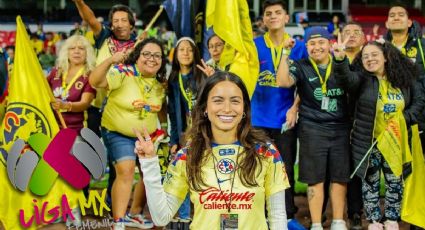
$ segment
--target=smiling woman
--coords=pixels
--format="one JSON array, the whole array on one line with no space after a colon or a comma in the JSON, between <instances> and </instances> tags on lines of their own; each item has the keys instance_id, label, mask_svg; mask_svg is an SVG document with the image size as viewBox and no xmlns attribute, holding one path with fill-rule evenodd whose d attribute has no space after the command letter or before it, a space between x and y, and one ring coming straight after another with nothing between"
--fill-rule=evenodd
<instances>
[{"instance_id":1,"label":"smiling woman","mask_svg":"<svg viewBox=\"0 0 425 230\"><path fill-rule=\"evenodd\" d=\"M130 197L136 160L136 156L132 150L137 137L132 131L132 127L146 127L147 131L152 134L157 130L157 121L166 122L166 116L163 109L165 101L165 58L161 44L157 39L150 38L142 41L130 53L124 52L117 52L111 57L107 59L94 70L90 77L90 81L95 82L97 87L108 88L108 98L102 115L102 136L110 159L116 171L117 175L112 187L112 209L114 217L114 229L124 229L124 225L143 228L151 228L154 224L142 220L140 213L143 208L142 202L134 202L128 216L126 211ZM142 177L134 192L134 197L144 197L144 190ZM102 74L109 67L106 77ZM124 64L119 64L124 59Z\"/></svg>"},{"instance_id":2,"label":"smiling woman","mask_svg":"<svg viewBox=\"0 0 425 230\"><path fill-rule=\"evenodd\" d=\"M149 207L154 223L158 226L166 225L174 215L188 192L194 204L195 210L191 229L268 229L264 207L266 204L270 229L287 229L285 206L285 190L289 185L282 159L279 153L262 131L253 128L250 123L251 115L251 109L248 93L241 79L232 73L218 71L207 79L197 98L197 103L193 110L193 125L187 136L190 141L187 146L180 150L169 167L162 186L157 155L153 150L153 144L147 133L143 136L136 131L138 138L134 150L138 154L144 175Z\"/></svg>"},{"instance_id":3,"label":"smiling woman","mask_svg":"<svg viewBox=\"0 0 425 230\"><path fill-rule=\"evenodd\" d=\"M387 190L385 194L385 229L398 229L403 189L403 181L406 177L406 154L410 154L408 149L401 147L414 133L410 131L412 125L417 123L419 114L423 112L424 98L422 84L415 81L418 75L415 65L389 42L377 40L366 44L353 62L357 72L350 71L347 60L343 51L338 52L334 61L335 65L335 75L339 83L356 96L354 122L351 140L351 149L356 175L362 178L362 187L365 215L370 222L368 229L382 229L384 225L379 222L382 218L382 213L379 206L379 186L382 169L385 180L385 186Z\"/></svg>"}]
</instances>

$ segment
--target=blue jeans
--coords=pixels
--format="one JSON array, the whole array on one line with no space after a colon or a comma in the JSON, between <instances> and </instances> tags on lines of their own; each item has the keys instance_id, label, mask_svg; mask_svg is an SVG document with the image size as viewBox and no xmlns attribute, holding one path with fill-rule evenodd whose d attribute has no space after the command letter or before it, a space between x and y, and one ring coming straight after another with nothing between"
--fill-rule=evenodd
<instances>
[{"instance_id":1,"label":"blue jeans","mask_svg":"<svg viewBox=\"0 0 425 230\"><path fill-rule=\"evenodd\" d=\"M178 211L179 215L179 218L184 219L188 219L190 218L191 210L190 211L191 205L189 195L188 193L185 199L181 205Z\"/></svg>"}]
</instances>

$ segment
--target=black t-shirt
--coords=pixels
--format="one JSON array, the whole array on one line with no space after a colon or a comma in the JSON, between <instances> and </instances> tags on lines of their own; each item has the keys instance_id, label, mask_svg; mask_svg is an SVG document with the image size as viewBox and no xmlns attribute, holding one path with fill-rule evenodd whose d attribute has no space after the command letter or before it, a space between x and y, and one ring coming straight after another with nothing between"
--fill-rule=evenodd
<instances>
[{"instance_id":1,"label":"black t-shirt","mask_svg":"<svg viewBox=\"0 0 425 230\"><path fill-rule=\"evenodd\" d=\"M327 109L322 109L322 102L323 94L320 79L309 59L304 59L290 63L289 71L291 76L296 81L297 91L300 97L301 101L299 112L300 122L306 121L310 123L314 123L321 124L321 126L330 126L335 128L335 125L342 125L344 126L349 125L348 106L346 93L344 89L341 85L338 85L332 71L327 82L326 95L329 99L329 104ZM321 76L325 77L326 69L318 68Z\"/></svg>"}]
</instances>

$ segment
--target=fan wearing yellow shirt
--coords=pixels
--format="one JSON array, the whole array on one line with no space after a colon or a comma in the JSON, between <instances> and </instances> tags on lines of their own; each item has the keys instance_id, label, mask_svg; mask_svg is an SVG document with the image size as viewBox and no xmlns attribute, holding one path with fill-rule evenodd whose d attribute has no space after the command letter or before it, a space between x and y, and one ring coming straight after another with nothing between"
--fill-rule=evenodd
<instances>
[{"instance_id":1,"label":"fan wearing yellow shirt","mask_svg":"<svg viewBox=\"0 0 425 230\"><path fill-rule=\"evenodd\" d=\"M285 190L289 184L282 159L278 151L269 141L265 133L252 127L250 122L251 118L251 111L248 93L243 83L239 77L231 73L218 71L207 79L199 94L193 112L193 126L187 135L190 143L178 152L174 160L170 165L162 186L158 158L155 154L153 144L146 129L143 136L138 130L134 129L138 139L134 150L139 156L141 167L143 171L148 203L153 222L158 226L164 226L171 220L188 192L194 205L194 216L190 229L269 229L286 229L287 225L285 206ZM268 226L266 220L265 205L267 209Z\"/></svg>"},{"instance_id":2,"label":"fan wearing yellow shirt","mask_svg":"<svg viewBox=\"0 0 425 230\"><path fill-rule=\"evenodd\" d=\"M108 97L102 117L102 136L108 152L108 156L116 171L117 176L112 187L112 208L114 221L113 229L123 229L127 226L143 228L150 228L154 225L145 221L136 224L134 217L142 210L134 210L137 205L133 204L129 214L126 213L132 187L136 162L136 155L133 150L136 137L132 130L133 125L144 126L149 133L154 133L157 128L158 119L164 121L159 113L162 109L165 102L165 90L163 86L165 79L165 56L160 42L155 39L146 39L138 44L128 56L123 52L116 53L94 69L90 76L90 83L95 87L108 89ZM142 178L139 183L143 186L136 186L133 200L144 193ZM138 218L138 223L144 218ZM124 60L124 64L118 64Z\"/></svg>"},{"instance_id":3,"label":"fan wearing yellow shirt","mask_svg":"<svg viewBox=\"0 0 425 230\"><path fill-rule=\"evenodd\" d=\"M418 75L414 63L405 57L389 42L382 40L378 40L368 43L363 47L353 62L357 72L351 71L344 50L344 45L339 41L333 48L334 52L335 76L339 84L357 96L355 106L354 123L351 135L351 150L355 168L353 173L362 178L362 192L366 219L370 222L367 229L372 230L384 229L389 230L398 230L401 211L401 205L403 193L403 185L407 175L406 166L410 156L410 140L412 132L408 131L412 125L417 124L419 115L423 110L425 103L422 85L417 83ZM379 207L379 188L381 174L384 176L386 189L384 211Z\"/></svg>"}]
</instances>

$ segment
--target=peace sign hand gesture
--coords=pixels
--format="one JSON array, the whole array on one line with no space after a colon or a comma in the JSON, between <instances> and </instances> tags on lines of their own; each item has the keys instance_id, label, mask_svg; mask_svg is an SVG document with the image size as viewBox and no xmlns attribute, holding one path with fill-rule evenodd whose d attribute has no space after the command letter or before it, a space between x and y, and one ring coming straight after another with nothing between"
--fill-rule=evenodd
<instances>
[{"instance_id":1,"label":"peace sign hand gesture","mask_svg":"<svg viewBox=\"0 0 425 230\"><path fill-rule=\"evenodd\" d=\"M207 65L203 59L201 59L201 62L202 66L198 64L197 63L197 68L199 69L208 77L212 76L215 72L214 68L210 67L212 66Z\"/></svg>"},{"instance_id":2,"label":"peace sign hand gesture","mask_svg":"<svg viewBox=\"0 0 425 230\"><path fill-rule=\"evenodd\" d=\"M154 145L149 134L146 129L147 128L143 128L144 132L144 138L138 129L133 128L133 132L134 132L138 139L135 144L134 153L138 155L141 158L152 158L156 156Z\"/></svg>"},{"instance_id":3,"label":"peace sign hand gesture","mask_svg":"<svg viewBox=\"0 0 425 230\"><path fill-rule=\"evenodd\" d=\"M337 38L337 43L334 43L332 47L333 48L333 52L335 59L340 61L344 59L346 55L345 52L346 47L345 47L348 41L349 41L349 37L348 37L342 42L341 34L339 32Z\"/></svg>"}]
</instances>

